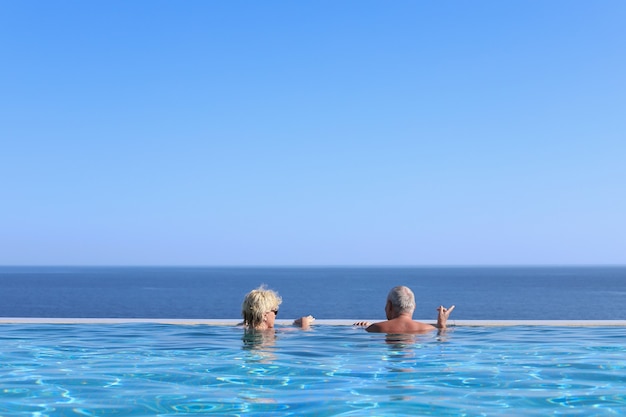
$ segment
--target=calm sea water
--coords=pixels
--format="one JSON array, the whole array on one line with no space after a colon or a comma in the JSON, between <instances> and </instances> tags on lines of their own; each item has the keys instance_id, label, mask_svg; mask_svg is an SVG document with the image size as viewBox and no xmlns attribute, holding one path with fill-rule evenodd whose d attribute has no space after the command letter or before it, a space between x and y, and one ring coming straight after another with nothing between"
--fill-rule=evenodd
<instances>
[{"instance_id":1,"label":"calm sea water","mask_svg":"<svg viewBox=\"0 0 626 417\"><path fill-rule=\"evenodd\" d=\"M241 300L248 291L263 284L279 292L283 298L279 318L291 318L309 314L321 319L384 319L385 296L394 285L408 285L416 293L417 305L415 319L435 319L437 305L457 305L452 317L461 320L622 320L626 319L626 267L480 267L354 268L309 268L119 267L0 267L0 317L175 318L235 319L240 317Z\"/></svg>"},{"instance_id":2,"label":"calm sea water","mask_svg":"<svg viewBox=\"0 0 626 417\"><path fill-rule=\"evenodd\" d=\"M617 416L626 413L626 350L622 327L457 327L443 334L392 336L366 333L363 329L346 326L316 326L311 332L279 327L276 331L247 334L236 326L191 326L144 324L106 325L0 324L0 413L3 417L40 416L207 416L370 416Z\"/></svg>"}]
</instances>

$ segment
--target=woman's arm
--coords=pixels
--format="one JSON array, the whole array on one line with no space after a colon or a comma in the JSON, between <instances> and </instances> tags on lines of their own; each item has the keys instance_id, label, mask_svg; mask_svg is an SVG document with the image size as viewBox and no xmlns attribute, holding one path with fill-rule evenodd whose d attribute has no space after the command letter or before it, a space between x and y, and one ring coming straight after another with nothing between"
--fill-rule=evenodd
<instances>
[{"instance_id":1,"label":"woman's arm","mask_svg":"<svg viewBox=\"0 0 626 417\"><path fill-rule=\"evenodd\" d=\"M293 324L300 327L305 330L310 328L310 326L315 319L313 316L309 315L309 316L302 317L294 321Z\"/></svg>"}]
</instances>

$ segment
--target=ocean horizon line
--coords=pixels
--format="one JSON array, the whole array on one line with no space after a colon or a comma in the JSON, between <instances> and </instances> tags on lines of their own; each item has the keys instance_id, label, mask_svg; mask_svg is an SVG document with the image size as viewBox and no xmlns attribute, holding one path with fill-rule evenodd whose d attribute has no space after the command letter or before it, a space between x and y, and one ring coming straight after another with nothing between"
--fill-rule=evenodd
<instances>
[{"instance_id":1,"label":"ocean horizon line","mask_svg":"<svg viewBox=\"0 0 626 417\"><path fill-rule=\"evenodd\" d=\"M252 268L308 268L313 269L317 268L321 269L326 268L353 268L357 269L376 268L488 268L579 268L617 268L626 267L626 263L622 264L554 264L405 264L370 264L322 264L318 265L296 264L271 264L249 265L238 265L224 264L225 265L200 264L92 264L12 264L0 265L0 268L233 268L249 269Z\"/></svg>"}]
</instances>

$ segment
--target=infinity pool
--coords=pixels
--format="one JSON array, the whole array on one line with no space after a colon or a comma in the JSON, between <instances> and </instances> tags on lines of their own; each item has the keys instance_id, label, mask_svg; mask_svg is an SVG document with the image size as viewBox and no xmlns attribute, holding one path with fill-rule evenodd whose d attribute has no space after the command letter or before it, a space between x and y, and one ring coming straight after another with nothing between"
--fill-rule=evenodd
<instances>
[{"instance_id":1,"label":"infinity pool","mask_svg":"<svg viewBox=\"0 0 626 417\"><path fill-rule=\"evenodd\" d=\"M207 415L234 416L495 416L544 416L549 415L610 416L626 414L626 332L624 327L488 326L458 326L441 335L393 336L366 333L363 329L333 325L317 325L310 332L281 327L273 334L248 334L234 326L139 323L112 324L0 324L0 416L174 416Z\"/></svg>"}]
</instances>

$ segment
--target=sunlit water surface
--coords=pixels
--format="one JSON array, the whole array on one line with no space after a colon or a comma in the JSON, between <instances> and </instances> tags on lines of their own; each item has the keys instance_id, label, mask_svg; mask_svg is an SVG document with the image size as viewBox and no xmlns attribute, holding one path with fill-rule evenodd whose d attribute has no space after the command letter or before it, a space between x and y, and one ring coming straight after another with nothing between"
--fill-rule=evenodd
<instances>
[{"instance_id":1,"label":"sunlit water surface","mask_svg":"<svg viewBox=\"0 0 626 417\"><path fill-rule=\"evenodd\" d=\"M395 337L368 333L359 328L323 325L307 331L279 327L274 334L247 334L240 328L226 326L138 324L22 324L0 324L0 416L186 416L190 415L253 416L291 415L296 416L472 416L621 415L626 413L626 341L624 327L456 327L443 334Z\"/></svg>"}]
</instances>

